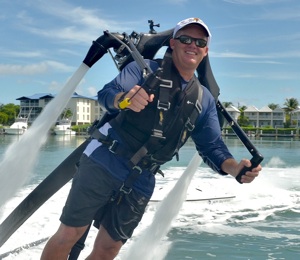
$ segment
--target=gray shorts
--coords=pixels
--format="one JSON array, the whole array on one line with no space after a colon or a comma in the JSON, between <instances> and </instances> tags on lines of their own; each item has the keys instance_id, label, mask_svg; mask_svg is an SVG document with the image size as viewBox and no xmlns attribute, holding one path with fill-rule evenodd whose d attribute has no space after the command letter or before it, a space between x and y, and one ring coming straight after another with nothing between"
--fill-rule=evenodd
<instances>
[{"instance_id":1,"label":"gray shorts","mask_svg":"<svg viewBox=\"0 0 300 260\"><path fill-rule=\"evenodd\" d=\"M117 199L112 202L112 198L116 197L122 184L120 180L115 179L98 164L83 154L81 158L78 170L73 179L72 186L61 216L59 220L67 226L78 227L85 226L91 224L95 219L95 226L103 225L110 235L116 241L123 241L124 244L127 239L131 237L134 230L140 221L143 215L149 199L133 190L128 194L124 194L119 204Z\"/></svg>"}]
</instances>

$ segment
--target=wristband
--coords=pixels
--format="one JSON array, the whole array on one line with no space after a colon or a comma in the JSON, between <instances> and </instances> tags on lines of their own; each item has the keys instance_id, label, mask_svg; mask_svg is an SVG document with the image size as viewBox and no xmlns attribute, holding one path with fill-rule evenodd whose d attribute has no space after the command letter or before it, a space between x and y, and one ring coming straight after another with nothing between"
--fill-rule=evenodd
<instances>
[{"instance_id":1,"label":"wristband","mask_svg":"<svg viewBox=\"0 0 300 260\"><path fill-rule=\"evenodd\" d=\"M117 102L118 108L119 109L124 109L120 107L120 103L124 100L125 97L128 92L124 92L120 97Z\"/></svg>"}]
</instances>

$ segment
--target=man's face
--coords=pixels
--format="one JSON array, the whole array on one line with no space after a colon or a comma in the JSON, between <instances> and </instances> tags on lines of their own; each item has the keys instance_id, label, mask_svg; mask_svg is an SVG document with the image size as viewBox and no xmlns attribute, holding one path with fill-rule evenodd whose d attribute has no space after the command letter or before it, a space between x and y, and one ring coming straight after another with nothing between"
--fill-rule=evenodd
<instances>
[{"instance_id":1,"label":"man's face","mask_svg":"<svg viewBox=\"0 0 300 260\"><path fill-rule=\"evenodd\" d=\"M178 40L174 39L170 39L170 46L173 50L173 59L178 69L184 69L195 70L198 66L202 60L208 53L208 47L206 46L202 48L196 46L195 41L190 44L186 44L182 43ZM191 24L178 31L176 37L183 35L207 40L207 38L204 29L200 26L195 24Z\"/></svg>"}]
</instances>

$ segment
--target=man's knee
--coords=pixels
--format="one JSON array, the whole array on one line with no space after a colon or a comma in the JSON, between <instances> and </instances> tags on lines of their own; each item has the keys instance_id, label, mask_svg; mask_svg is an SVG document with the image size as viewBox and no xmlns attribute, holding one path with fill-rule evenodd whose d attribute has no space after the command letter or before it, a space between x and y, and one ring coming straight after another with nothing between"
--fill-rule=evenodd
<instances>
[{"instance_id":1,"label":"man's knee","mask_svg":"<svg viewBox=\"0 0 300 260\"><path fill-rule=\"evenodd\" d=\"M97 256L100 259L114 259L114 258L119 252L123 244L122 241L114 241L103 226L100 226L99 231L94 244L93 250L90 255L88 259L96 259Z\"/></svg>"},{"instance_id":2,"label":"man's knee","mask_svg":"<svg viewBox=\"0 0 300 260\"><path fill-rule=\"evenodd\" d=\"M71 248L83 234L88 226L82 227L72 227L61 224L56 232L50 239L48 243L53 249L54 247L61 248L65 247L67 248Z\"/></svg>"},{"instance_id":3,"label":"man's knee","mask_svg":"<svg viewBox=\"0 0 300 260\"><path fill-rule=\"evenodd\" d=\"M114 259L118 254L122 245L124 244L120 243L122 244L117 243L109 246L107 245L104 246L100 244L94 246L94 247L88 258L86 258L87 260L90 259Z\"/></svg>"}]
</instances>

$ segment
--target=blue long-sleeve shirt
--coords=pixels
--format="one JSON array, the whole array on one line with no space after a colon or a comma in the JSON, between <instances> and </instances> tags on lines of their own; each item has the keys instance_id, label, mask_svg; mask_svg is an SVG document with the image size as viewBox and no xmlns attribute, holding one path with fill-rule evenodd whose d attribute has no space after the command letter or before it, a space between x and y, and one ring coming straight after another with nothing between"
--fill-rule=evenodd
<instances>
[{"instance_id":1,"label":"blue long-sleeve shirt","mask_svg":"<svg viewBox=\"0 0 300 260\"><path fill-rule=\"evenodd\" d=\"M202 111L195 123L195 127L191 134L197 150L204 162L208 165L215 171L221 174L225 174L221 169L222 163L227 159L233 157L222 139L215 101L208 89L204 87L202 102ZM129 91L134 85L142 85L143 81L142 72L140 68L136 62L132 62L123 69L117 77L103 87L98 93L98 102L110 113L116 113L119 111L114 106L114 100L117 93ZM102 145L96 140L92 140L86 149L84 153L107 170L111 174L118 179L124 181L128 175L130 171L127 164L128 159L123 158L108 151L107 147ZM134 188L149 198L154 190L155 180L153 174L145 170L138 179L134 182ZM110 133L112 137L122 143L122 141L108 123L99 130L104 134ZM158 67L158 62L147 60L146 61L154 72ZM188 84L183 80L183 88Z\"/></svg>"}]
</instances>

